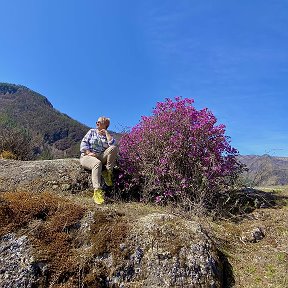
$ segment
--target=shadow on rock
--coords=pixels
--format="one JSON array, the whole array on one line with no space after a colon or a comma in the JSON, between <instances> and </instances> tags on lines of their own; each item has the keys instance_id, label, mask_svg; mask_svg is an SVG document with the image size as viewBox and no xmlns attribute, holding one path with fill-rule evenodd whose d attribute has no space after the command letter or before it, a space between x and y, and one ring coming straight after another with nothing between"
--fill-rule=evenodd
<instances>
[{"instance_id":1,"label":"shadow on rock","mask_svg":"<svg viewBox=\"0 0 288 288\"><path fill-rule=\"evenodd\" d=\"M232 265L229 262L226 256L221 252L219 252L219 257L223 266L222 270L223 272L222 287L225 288L230 288L234 287L235 283L235 282Z\"/></svg>"}]
</instances>

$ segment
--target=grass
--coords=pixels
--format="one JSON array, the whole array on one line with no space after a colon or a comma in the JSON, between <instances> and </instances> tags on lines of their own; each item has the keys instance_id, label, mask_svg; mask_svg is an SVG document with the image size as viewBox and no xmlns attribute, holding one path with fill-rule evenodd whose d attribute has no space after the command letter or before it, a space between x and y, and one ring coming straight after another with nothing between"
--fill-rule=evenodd
<instances>
[{"instance_id":1,"label":"grass","mask_svg":"<svg viewBox=\"0 0 288 288\"><path fill-rule=\"evenodd\" d=\"M284 197L284 204L279 207L261 209L257 209L249 214L243 215L237 221L233 220L209 221L202 221L202 223L210 232L217 241L219 248L227 257L233 268L235 287L251 288L266 287L276 287L281 288L288 287L288 193L288 186L283 187L271 187L265 189L261 188L262 191L272 192L273 191L279 196ZM252 243L243 241L243 233L248 233L255 227L260 227L264 230L265 236L260 242Z\"/></svg>"},{"instance_id":2,"label":"grass","mask_svg":"<svg viewBox=\"0 0 288 288\"><path fill-rule=\"evenodd\" d=\"M273 192L277 193L278 192L282 193L284 191L288 189L288 185L283 185L285 186L278 185L278 186L262 187L254 187L257 189L267 192Z\"/></svg>"}]
</instances>

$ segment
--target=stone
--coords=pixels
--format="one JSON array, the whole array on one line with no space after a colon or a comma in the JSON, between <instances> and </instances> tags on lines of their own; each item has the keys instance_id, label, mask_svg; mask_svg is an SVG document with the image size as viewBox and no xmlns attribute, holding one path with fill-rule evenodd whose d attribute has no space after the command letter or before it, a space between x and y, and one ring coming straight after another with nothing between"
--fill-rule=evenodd
<instances>
[{"instance_id":1,"label":"stone","mask_svg":"<svg viewBox=\"0 0 288 288\"><path fill-rule=\"evenodd\" d=\"M3 288L26 287L30 287L37 282L34 271L33 267L33 263L32 246L30 245L28 237L25 235L18 237L13 233L4 236L0 238L0 265L1 269L0 274L0 279L1 287Z\"/></svg>"},{"instance_id":2,"label":"stone","mask_svg":"<svg viewBox=\"0 0 288 288\"><path fill-rule=\"evenodd\" d=\"M38 192L49 191L59 193L65 192L77 193L85 190L92 189L91 177L91 173L85 170L81 167L78 159L72 158L66 159L32 161L21 161L0 159L0 192L11 191L23 191Z\"/></svg>"},{"instance_id":3,"label":"stone","mask_svg":"<svg viewBox=\"0 0 288 288\"><path fill-rule=\"evenodd\" d=\"M254 243L261 241L265 236L264 229L260 227L256 227L246 231L242 232L241 239L243 242L247 242Z\"/></svg>"}]
</instances>

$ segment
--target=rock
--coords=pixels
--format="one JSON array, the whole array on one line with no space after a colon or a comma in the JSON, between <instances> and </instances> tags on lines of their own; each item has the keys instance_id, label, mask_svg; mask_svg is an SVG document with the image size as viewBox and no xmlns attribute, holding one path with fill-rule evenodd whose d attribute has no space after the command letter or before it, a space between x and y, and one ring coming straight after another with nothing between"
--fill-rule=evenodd
<instances>
[{"instance_id":1,"label":"rock","mask_svg":"<svg viewBox=\"0 0 288 288\"><path fill-rule=\"evenodd\" d=\"M102 287L198 287L222 287L223 275L222 263L217 248L198 223L180 218L169 214L151 213L136 220L125 241L118 245L118 251L109 250L96 256L93 252L98 243L92 242L89 237L93 220L90 210L83 218L79 227L73 231L73 239L77 239L77 250L74 258L81 262L80 267L84 267L80 280L98 275L95 281L84 287L99 287L93 285L98 283ZM34 254L39 252L33 251L28 235L23 235L17 238L15 234L8 234L0 239L0 265L1 269L0 278L1 287L54 287L50 282L53 277L53 271L49 270L49 259L39 260ZM82 282L78 282L78 273L74 277L72 271L67 279L61 278L61 284L67 283L68 287L80 287ZM107 233L105 230L100 233ZM105 272L100 273L99 269Z\"/></svg>"},{"instance_id":2,"label":"rock","mask_svg":"<svg viewBox=\"0 0 288 288\"><path fill-rule=\"evenodd\" d=\"M251 233L254 240L254 242L258 242L264 238L265 237L264 230L260 227L258 227L254 229L253 230Z\"/></svg>"},{"instance_id":3,"label":"rock","mask_svg":"<svg viewBox=\"0 0 288 288\"><path fill-rule=\"evenodd\" d=\"M242 233L241 240L245 242L255 243L260 241L261 240L265 237L264 230L264 229L260 227L256 227L251 230L243 232Z\"/></svg>"},{"instance_id":4,"label":"rock","mask_svg":"<svg viewBox=\"0 0 288 288\"><path fill-rule=\"evenodd\" d=\"M169 214L152 213L138 219L133 225L125 242L120 243L118 253L111 251L103 254L94 258L91 262L90 270L96 273L100 266L106 272L106 276L103 280L103 287L184 287L222 287L223 269L219 254L214 244L198 223L192 221L188 221ZM87 254L91 253L86 249ZM94 250L91 245L90 249Z\"/></svg>"},{"instance_id":5,"label":"rock","mask_svg":"<svg viewBox=\"0 0 288 288\"><path fill-rule=\"evenodd\" d=\"M51 191L60 193L64 191L68 191L72 193L75 193L92 188L91 179L91 173L85 170L81 167L78 159L59 159L53 160L31 161L21 161L0 159L0 192L11 191L27 191L36 192Z\"/></svg>"},{"instance_id":6,"label":"rock","mask_svg":"<svg viewBox=\"0 0 288 288\"><path fill-rule=\"evenodd\" d=\"M130 257L129 261L126 265L126 269L122 275L122 282L129 280L136 284L139 281L143 287L221 287L222 269L217 250L214 244L207 236L198 223L181 219L169 214L165 214L153 213L139 219L135 225L131 236L136 238L134 252Z\"/></svg>"},{"instance_id":7,"label":"rock","mask_svg":"<svg viewBox=\"0 0 288 288\"><path fill-rule=\"evenodd\" d=\"M0 282L2 288L27 287L32 287L32 284L37 282L33 265L32 247L30 245L28 237L24 235L19 237L12 233L4 236L0 238L0 268L1 266L0 275Z\"/></svg>"}]
</instances>

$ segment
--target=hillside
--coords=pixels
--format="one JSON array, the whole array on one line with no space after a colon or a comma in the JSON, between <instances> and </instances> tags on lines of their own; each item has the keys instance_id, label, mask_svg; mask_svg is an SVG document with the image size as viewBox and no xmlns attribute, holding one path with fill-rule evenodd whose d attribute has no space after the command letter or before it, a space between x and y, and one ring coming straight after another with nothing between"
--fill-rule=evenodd
<instances>
[{"instance_id":1,"label":"hillside","mask_svg":"<svg viewBox=\"0 0 288 288\"><path fill-rule=\"evenodd\" d=\"M284 185L288 185L288 157L279 157L267 155L260 156L256 155L240 155L239 160L246 165L249 170L244 173L245 182L250 186L265 186Z\"/></svg>"},{"instance_id":2,"label":"hillside","mask_svg":"<svg viewBox=\"0 0 288 288\"><path fill-rule=\"evenodd\" d=\"M6 128L11 127L29 135L31 142L35 145L30 149L33 149L35 158L50 159L68 157L78 157L79 153L79 143L89 128L75 120L53 108L53 105L49 102L47 98L23 86L4 83L0 83L0 127ZM1 136L6 138L6 135Z\"/></svg>"}]
</instances>

